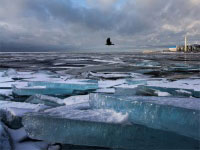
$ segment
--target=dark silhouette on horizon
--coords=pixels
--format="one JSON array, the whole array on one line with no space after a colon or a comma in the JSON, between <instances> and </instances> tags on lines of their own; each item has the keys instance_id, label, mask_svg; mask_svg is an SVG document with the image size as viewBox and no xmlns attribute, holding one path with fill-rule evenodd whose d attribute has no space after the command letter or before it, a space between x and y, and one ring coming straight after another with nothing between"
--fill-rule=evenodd
<instances>
[{"instance_id":1,"label":"dark silhouette on horizon","mask_svg":"<svg viewBox=\"0 0 200 150\"><path fill-rule=\"evenodd\" d=\"M106 43L106 45L110 46L113 45L115 45L111 42L110 38L107 38Z\"/></svg>"}]
</instances>

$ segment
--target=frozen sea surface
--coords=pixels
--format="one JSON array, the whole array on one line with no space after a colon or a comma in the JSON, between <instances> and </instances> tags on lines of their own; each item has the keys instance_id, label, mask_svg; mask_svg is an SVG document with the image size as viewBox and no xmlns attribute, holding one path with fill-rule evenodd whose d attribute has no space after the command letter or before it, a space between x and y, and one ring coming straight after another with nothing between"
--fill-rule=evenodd
<instances>
[{"instance_id":1,"label":"frozen sea surface","mask_svg":"<svg viewBox=\"0 0 200 150\"><path fill-rule=\"evenodd\" d=\"M138 149L138 145L146 145L149 149L168 148L183 149L199 149L200 136L199 117L200 112L199 108L200 94L200 54L168 54L156 53L152 54L132 53L117 53L109 54L103 53L89 54L49 53L0 53L0 118L1 130L0 139L4 140L3 142L11 143L10 147L16 150L23 149L45 150L54 149L107 149L118 148ZM57 128L70 130L69 136L82 133L81 137L85 142L78 141L79 137L75 136L68 140L61 139L57 140L51 134L51 141L46 140L49 134L45 132L55 129L47 122L52 122ZM128 138L136 140L128 142L130 145L124 145L112 138L119 133L130 132L124 127L128 124L130 131L134 136L127 137L124 133L121 140ZM166 141L162 139L164 135L177 137L178 144L170 140ZM49 127L42 130L36 130L42 126ZM89 132L84 131L83 124L89 125L85 128ZM21 123L23 118L27 119L24 125ZM113 136L108 137L110 131L114 132ZM144 135L139 134L138 130L142 131ZM31 137L27 132L35 135ZM30 124L35 121L39 124ZM156 138L148 140L151 136ZM96 93L96 97L90 96ZM109 144L109 140L115 142ZM69 124L73 124L73 126L66 126ZM106 98L100 95L106 95ZM59 122L55 122L58 118ZM135 142L132 146L131 142Z\"/></svg>"}]
</instances>

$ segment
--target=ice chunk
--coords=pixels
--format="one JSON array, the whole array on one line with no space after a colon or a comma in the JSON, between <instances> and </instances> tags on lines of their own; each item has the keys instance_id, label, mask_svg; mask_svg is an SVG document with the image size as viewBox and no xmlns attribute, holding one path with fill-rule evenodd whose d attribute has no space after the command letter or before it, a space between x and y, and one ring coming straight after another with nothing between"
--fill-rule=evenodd
<instances>
[{"instance_id":1,"label":"ice chunk","mask_svg":"<svg viewBox=\"0 0 200 150\"><path fill-rule=\"evenodd\" d=\"M29 103L38 104L45 104L47 106L56 107L66 105L72 105L82 103L88 102L89 100L89 95L83 95L71 96L67 98L63 99L57 98L58 97L53 97L45 95L36 94L36 95L29 97L25 102Z\"/></svg>"},{"instance_id":2,"label":"ice chunk","mask_svg":"<svg viewBox=\"0 0 200 150\"><path fill-rule=\"evenodd\" d=\"M35 112L40 111L49 107L42 105L31 104L27 103L14 102L6 101L0 101L0 119L4 122L10 127L14 129L18 129L18 128L22 127L21 120L22 116L23 116L27 113L31 112Z\"/></svg>"},{"instance_id":3,"label":"ice chunk","mask_svg":"<svg viewBox=\"0 0 200 150\"><path fill-rule=\"evenodd\" d=\"M131 96L135 95L146 96L157 96L160 94L156 92L157 91L150 88L146 88L145 86L141 86L140 84L135 84L131 85L125 84L124 85L118 86L115 87L115 95L122 95Z\"/></svg>"},{"instance_id":4,"label":"ice chunk","mask_svg":"<svg viewBox=\"0 0 200 150\"><path fill-rule=\"evenodd\" d=\"M172 95L172 96L187 97L192 97L190 96L200 98L200 91L195 91L192 89L177 88L169 87L160 87L159 85L157 86L143 86L144 90L145 89L157 90L161 92L166 92Z\"/></svg>"},{"instance_id":5,"label":"ice chunk","mask_svg":"<svg viewBox=\"0 0 200 150\"><path fill-rule=\"evenodd\" d=\"M25 102L29 103L38 104L43 104L47 106L57 107L60 106L65 105L63 100L58 98L45 95L35 94L37 95L34 95L28 98Z\"/></svg>"},{"instance_id":6,"label":"ice chunk","mask_svg":"<svg viewBox=\"0 0 200 150\"><path fill-rule=\"evenodd\" d=\"M71 96L67 98L66 98L62 101L66 104L64 105L74 105L75 104L84 103L89 101L89 95L80 95L76 96Z\"/></svg>"},{"instance_id":7,"label":"ice chunk","mask_svg":"<svg viewBox=\"0 0 200 150\"><path fill-rule=\"evenodd\" d=\"M1 122L0 123L0 150L11 150L12 149L11 144L11 138L10 140L9 135L5 128L4 124Z\"/></svg>"},{"instance_id":8,"label":"ice chunk","mask_svg":"<svg viewBox=\"0 0 200 150\"><path fill-rule=\"evenodd\" d=\"M56 88L48 88L45 86L33 86L21 87L17 87L13 85L13 92L15 95L22 96L29 96L37 94L50 95L72 95L73 91L72 89L68 89L58 88L54 87Z\"/></svg>"},{"instance_id":9,"label":"ice chunk","mask_svg":"<svg viewBox=\"0 0 200 150\"><path fill-rule=\"evenodd\" d=\"M119 80L110 81L112 80L102 80L98 81L99 88L110 88L116 86L121 85L127 82L125 81L127 80L121 79L117 79Z\"/></svg>"},{"instance_id":10,"label":"ice chunk","mask_svg":"<svg viewBox=\"0 0 200 150\"><path fill-rule=\"evenodd\" d=\"M154 89L153 89L146 87L148 81L155 81L155 82L160 80L162 79L147 79L149 80L145 79L127 79L127 83L126 84L118 85L120 86L115 86L116 91L115 94L118 95L124 95L129 96L127 95L131 96L133 95L148 96L171 96L168 92L164 92Z\"/></svg>"},{"instance_id":11,"label":"ice chunk","mask_svg":"<svg viewBox=\"0 0 200 150\"><path fill-rule=\"evenodd\" d=\"M36 81L34 82L28 82L28 86L17 86L13 85L13 93L16 95L26 95L26 96L38 94L49 95L66 95L81 94L86 93L90 91L96 90L98 87L97 81L96 83L92 80L77 80L73 79L75 80L71 80L60 82L55 81L49 82Z\"/></svg>"},{"instance_id":12,"label":"ice chunk","mask_svg":"<svg viewBox=\"0 0 200 150\"><path fill-rule=\"evenodd\" d=\"M137 90L137 86L133 85L135 86L123 86L125 85L121 86L115 87L115 95L128 95L126 96L130 95L128 96L132 95L136 95Z\"/></svg>"},{"instance_id":13,"label":"ice chunk","mask_svg":"<svg viewBox=\"0 0 200 150\"><path fill-rule=\"evenodd\" d=\"M18 74L16 70L14 69L8 69L7 72L6 70L2 76L3 77L17 76Z\"/></svg>"},{"instance_id":14,"label":"ice chunk","mask_svg":"<svg viewBox=\"0 0 200 150\"><path fill-rule=\"evenodd\" d=\"M167 80L155 81L148 81L147 86L147 87L158 90L165 92L169 92L172 95L177 96L175 95L182 96L189 96L200 97L200 80L198 79L186 79L182 80L178 80L173 82L165 81ZM184 90L186 92L181 92ZM191 94L188 93L190 92Z\"/></svg>"},{"instance_id":15,"label":"ice chunk","mask_svg":"<svg viewBox=\"0 0 200 150\"><path fill-rule=\"evenodd\" d=\"M199 141L170 132L148 128L144 126L134 124L132 125L127 125L123 123L127 121L127 114L123 115L121 113L117 113L111 110L102 109L98 110L82 109L83 108L71 109L67 109L63 106L60 108L53 108L52 110L48 110L43 113L35 113L26 115L23 119L23 124L27 132L29 137L34 139L57 143L70 144L76 145L91 146L95 146L116 148L139 149L168 149L172 148L181 149L186 148L191 149L199 147Z\"/></svg>"},{"instance_id":16,"label":"ice chunk","mask_svg":"<svg viewBox=\"0 0 200 150\"><path fill-rule=\"evenodd\" d=\"M171 96L172 95L167 92L162 92L158 90L156 90L155 93L159 96L165 96L163 97L167 96Z\"/></svg>"},{"instance_id":17,"label":"ice chunk","mask_svg":"<svg viewBox=\"0 0 200 150\"><path fill-rule=\"evenodd\" d=\"M141 124L149 127L163 130L172 131L182 135L194 138L200 140L200 99L190 98L191 99L186 98L156 97L129 96L120 96L101 94L90 94L90 105L94 108L98 108L113 109L119 112L128 113L130 121L134 123Z\"/></svg>"},{"instance_id":18,"label":"ice chunk","mask_svg":"<svg viewBox=\"0 0 200 150\"><path fill-rule=\"evenodd\" d=\"M96 90L98 88L98 84L96 83L91 82L87 80L66 80L68 81L60 82L29 82L28 85L31 86L46 86L48 88L59 88L63 89L83 91L88 90Z\"/></svg>"}]
</instances>

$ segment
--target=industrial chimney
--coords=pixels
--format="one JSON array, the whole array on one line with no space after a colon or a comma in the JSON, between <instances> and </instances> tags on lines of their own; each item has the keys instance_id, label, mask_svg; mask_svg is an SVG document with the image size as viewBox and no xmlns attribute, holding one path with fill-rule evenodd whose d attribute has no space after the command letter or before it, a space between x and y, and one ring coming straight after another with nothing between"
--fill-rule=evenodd
<instances>
[{"instance_id":1,"label":"industrial chimney","mask_svg":"<svg viewBox=\"0 0 200 150\"><path fill-rule=\"evenodd\" d=\"M185 35L185 52L187 52L187 37Z\"/></svg>"}]
</instances>

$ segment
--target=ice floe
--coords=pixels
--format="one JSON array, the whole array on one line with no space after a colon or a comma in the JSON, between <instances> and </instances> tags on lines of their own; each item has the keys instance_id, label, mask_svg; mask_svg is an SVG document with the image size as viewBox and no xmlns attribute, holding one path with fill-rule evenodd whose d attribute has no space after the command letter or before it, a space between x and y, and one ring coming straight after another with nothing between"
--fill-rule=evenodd
<instances>
[{"instance_id":1,"label":"ice floe","mask_svg":"<svg viewBox=\"0 0 200 150\"><path fill-rule=\"evenodd\" d=\"M21 120L22 116L23 116L28 113L33 112L37 112L42 110L48 108L47 106L43 105L39 105L26 103L18 102L4 101L0 101L0 119L6 123L9 127L16 129L22 127Z\"/></svg>"}]
</instances>

